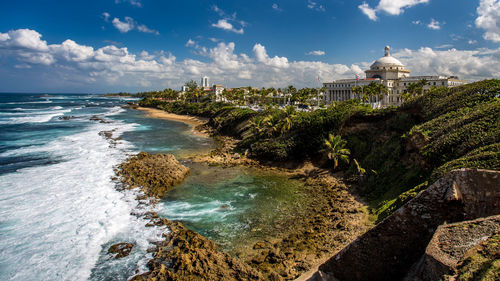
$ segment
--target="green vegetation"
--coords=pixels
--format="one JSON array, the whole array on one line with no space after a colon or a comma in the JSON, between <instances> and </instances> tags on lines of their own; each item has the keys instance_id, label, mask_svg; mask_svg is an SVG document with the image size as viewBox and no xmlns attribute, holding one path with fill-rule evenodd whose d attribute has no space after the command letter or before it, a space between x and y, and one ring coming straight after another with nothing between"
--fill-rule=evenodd
<instances>
[{"instance_id":1,"label":"green vegetation","mask_svg":"<svg viewBox=\"0 0 500 281\"><path fill-rule=\"evenodd\" d=\"M349 149L346 149L345 147L347 143L345 140L341 139L341 136L339 135L334 136L333 134L329 134L328 139L325 139L324 144L325 142L325 151L327 154L329 159L334 161L333 169L336 170L339 165L339 161L346 162L344 163L349 163L349 157L350 153ZM358 162L356 161L358 172L360 169Z\"/></svg>"},{"instance_id":2,"label":"green vegetation","mask_svg":"<svg viewBox=\"0 0 500 281\"><path fill-rule=\"evenodd\" d=\"M376 110L357 100L341 102L310 112L297 111L290 107L280 109L272 107L273 102L272 93L285 92L292 101L304 102L308 99L300 98L309 90L298 90L291 86L284 90L264 89L248 89L250 96L243 95L243 90L231 91L226 98L234 103L208 102L167 102L150 98L140 101L140 105L154 107L178 114L191 114L210 118L209 124L219 133L240 138L239 149L258 159L277 161L299 161L310 159L326 167L332 167L325 159L329 152L324 151L325 141L331 135L342 139L342 148L350 151L350 164L338 162L333 167L344 171L347 179L358 182L362 195L369 201L373 213L380 220L391 213L450 170L460 168L500 169L500 80L488 80L453 88L434 88L424 94L420 89L425 81L421 81L405 104L401 107ZM268 103L267 108L260 112L234 106L243 103ZM369 96L384 95L384 88L371 86L361 90Z\"/></svg>"},{"instance_id":3,"label":"green vegetation","mask_svg":"<svg viewBox=\"0 0 500 281\"><path fill-rule=\"evenodd\" d=\"M458 268L457 276L456 280L461 281L473 281L477 280L488 281L500 280L500 235L497 234L487 240L467 254L464 261L462 261Z\"/></svg>"}]
</instances>

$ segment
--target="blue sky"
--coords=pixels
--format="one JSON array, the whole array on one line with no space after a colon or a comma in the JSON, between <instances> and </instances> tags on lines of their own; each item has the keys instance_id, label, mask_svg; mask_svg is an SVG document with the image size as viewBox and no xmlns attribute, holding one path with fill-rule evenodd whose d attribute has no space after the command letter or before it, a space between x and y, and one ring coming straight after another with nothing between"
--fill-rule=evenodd
<instances>
[{"instance_id":1,"label":"blue sky","mask_svg":"<svg viewBox=\"0 0 500 281\"><path fill-rule=\"evenodd\" d=\"M198 81L203 74L209 76L212 83L220 83L229 86L281 87L292 84L297 87L318 86L317 77L323 82L361 74L374 60L383 55L384 45L390 45L394 56L398 58L416 75L457 75L470 81L498 77L500 73L500 0L322 0L189 1L131 0L67 1L25 1L19 0L0 3L0 92L80 92L141 91L171 87L177 88L190 79Z\"/></svg>"}]
</instances>

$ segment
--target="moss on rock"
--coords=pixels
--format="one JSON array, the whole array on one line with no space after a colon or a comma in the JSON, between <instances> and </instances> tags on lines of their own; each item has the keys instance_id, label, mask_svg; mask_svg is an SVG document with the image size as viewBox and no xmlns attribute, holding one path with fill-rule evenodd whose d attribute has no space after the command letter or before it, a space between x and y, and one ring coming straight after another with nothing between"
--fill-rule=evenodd
<instances>
[{"instance_id":1,"label":"moss on rock","mask_svg":"<svg viewBox=\"0 0 500 281\"><path fill-rule=\"evenodd\" d=\"M174 186L182 182L190 172L189 168L179 163L173 155L169 154L150 154L146 152L142 152L130 158L119 166L120 170L116 173L121 177L123 183L129 187L141 187L145 194L148 196L160 198L164 196L167 191Z\"/></svg>"}]
</instances>

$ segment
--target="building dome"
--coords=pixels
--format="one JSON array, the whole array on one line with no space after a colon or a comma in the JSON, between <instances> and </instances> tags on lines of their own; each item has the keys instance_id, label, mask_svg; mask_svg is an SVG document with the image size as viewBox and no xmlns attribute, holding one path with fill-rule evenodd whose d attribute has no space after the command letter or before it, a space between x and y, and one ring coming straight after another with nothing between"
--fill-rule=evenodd
<instances>
[{"instance_id":1,"label":"building dome","mask_svg":"<svg viewBox=\"0 0 500 281\"><path fill-rule=\"evenodd\" d=\"M396 66L397 67L404 67L404 65L398 60L390 55L390 48L391 47L387 46L385 48L385 56L377 60L372 64L370 68L372 69L376 69L380 67L388 67L386 66L392 67Z\"/></svg>"}]
</instances>

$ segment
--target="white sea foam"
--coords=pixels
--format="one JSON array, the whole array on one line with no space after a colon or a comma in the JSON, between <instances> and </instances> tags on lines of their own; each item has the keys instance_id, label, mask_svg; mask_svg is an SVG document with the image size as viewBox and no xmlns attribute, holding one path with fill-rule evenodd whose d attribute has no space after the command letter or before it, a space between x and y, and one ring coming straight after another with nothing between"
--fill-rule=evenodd
<instances>
[{"instance_id":1,"label":"white sea foam","mask_svg":"<svg viewBox=\"0 0 500 281\"><path fill-rule=\"evenodd\" d=\"M94 123L83 132L68 136L62 137L41 147L39 150L66 156L66 161L46 166L22 169L16 172L0 176L0 230L2 234L0 241L0 273L5 280L87 280L101 253L103 245L115 239L125 239L117 242L132 242L136 245L130 257L142 256L138 266L144 266L146 250L150 245L148 240L158 240L164 230L156 228L145 228L143 219L129 214L152 210L151 206L142 206L138 209L134 191L118 192L111 178L114 174L113 167L125 159L125 152L133 148L128 143L121 141L114 147L97 132L115 130L114 135L133 129L134 125L116 122L110 124ZM112 109L112 114L116 114L117 109Z\"/></svg>"},{"instance_id":2,"label":"white sea foam","mask_svg":"<svg viewBox=\"0 0 500 281\"><path fill-rule=\"evenodd\" d=\"M222 219L227 216L230 212L235 211L235 208L231 205L231 201L224 201L214 200L207 202L192 204L187 202L179 201L163 202L161 212L169 217L169 219L173 220L190 221L194 222L204 220L206 217L210 217L210 219Z\"/></svg>"},{"instance_id":3,"label":"white sea foam","mask_svg":"<svg viewBox=\"0 0 500 281\"><path fill-rule=\"evenodd\" d=\"M5 104L37 104L52 103L52 101L48 100L44 100L46 101L39 101L23 102L9 102Z\"/></svg>"},{"instance_id":4,"label":"white sea foam","mask_svg":"<svg viewBox=\"0 0 500 281\"><path fill-rule=\"evenodd\" d=\"M32 114L29 115L31 116L16 117L12 117L5 120L0 121L0 124L13 124L34 123L43 123L51 121L54 117L61 116L65 113L71 112L71 108L66 110L62 110L49 112L43 112Z\"/></svg>"}]
</instances>

